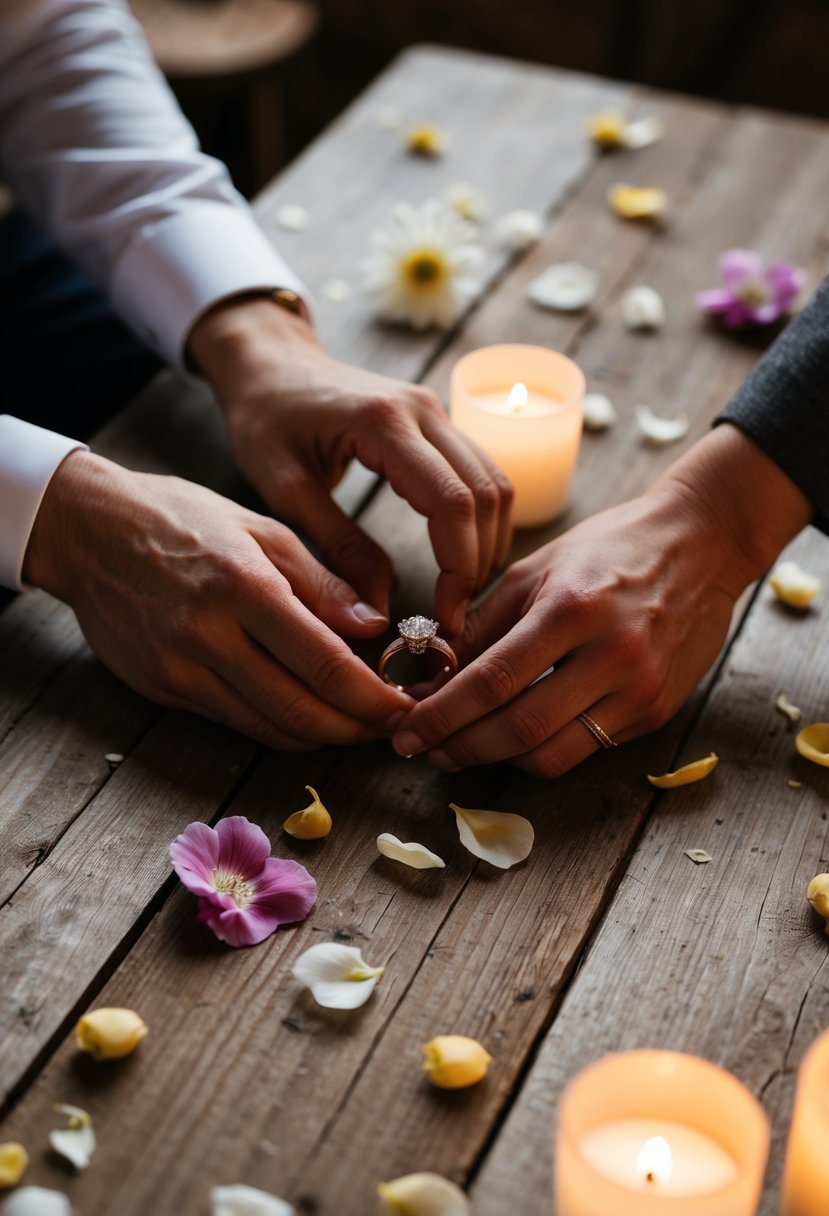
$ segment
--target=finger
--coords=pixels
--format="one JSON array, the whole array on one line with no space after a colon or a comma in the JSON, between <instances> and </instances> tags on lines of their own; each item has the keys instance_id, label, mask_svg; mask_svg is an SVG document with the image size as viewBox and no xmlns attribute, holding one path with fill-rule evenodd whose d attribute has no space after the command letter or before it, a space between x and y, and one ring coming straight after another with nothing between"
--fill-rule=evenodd
<instances>
[{"instance_id":1,"label":"finger","mask_svg":"<svg viewBox=\"0 0 829 1216\"><path fill-rule=\"evenodd\" d=\"M275 750L294 751L312 750L320 745L317 741L304 740L280 728L261 713L219 675L205 668L201 668L187 693L173 694L164 700L169 707L195 713L233 729Z\"/></svg>"},{"instance_id":2,"label":"finger","mask_svg":"<svg viewBox=\"0 0 829 1216\"><path fill-rule=\"evenodd\" d=\"M549 779L560 776L595 752L603 750L601 745L582 722L576 718L569 722L555 735L538 748L514 759L513 764L524 771ZM622 694L614 694L589 707L588 713L617 744L625 743L645 732L646 728L638 723L631 725L625 724L625 718L629 714Z\"/></svg>"},{"instance_id":3,"label":"finger","mask_svg":"<svg viewBox=\"0 0 829 1216\"><path fill-rule=\"evenodd\" d=\"M524 616L530 592L526 580L520 577L517 566L513 566L478 604L467 613L462 635L451 640L462 667L507 635L516 622Z\"/></svg>"}]
</instances>

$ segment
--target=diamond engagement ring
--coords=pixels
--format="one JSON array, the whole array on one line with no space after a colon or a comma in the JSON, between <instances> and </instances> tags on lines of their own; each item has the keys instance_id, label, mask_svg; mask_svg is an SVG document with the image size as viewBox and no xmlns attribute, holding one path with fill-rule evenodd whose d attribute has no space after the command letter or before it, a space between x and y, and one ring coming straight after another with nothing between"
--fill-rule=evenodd
<instances>
[{"instance_id":1,"label":"diamond engagement ring","mask_svg":"<svg viewBox=\"0 0 829 1216\"><path fill-rule=\"evenodd\" d=\"M378 667L378 674L388 683L403 691L404 687L389 676L386 671L389 661L396 655L405 650L416 656L424 655L427 650L435 650L445 658L444 673L453 674L458 668L458 660L452 647L443 639L437 635L438 623L422 615L415 615L398 622L400 637L388 645L381 655Z\"/></svg>"}]
</instances>

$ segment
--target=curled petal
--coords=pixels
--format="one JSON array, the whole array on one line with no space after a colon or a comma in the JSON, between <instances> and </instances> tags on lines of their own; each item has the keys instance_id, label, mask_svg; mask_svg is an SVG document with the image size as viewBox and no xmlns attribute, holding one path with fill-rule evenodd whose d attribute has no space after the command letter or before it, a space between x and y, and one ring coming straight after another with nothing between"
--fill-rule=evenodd
<instances>
[{"instance_id":1,"label":"curled petal","mask_svg":"<svg viewBox=\"0 0 829 1216\"><path fill-rule=\"evenodd\" d=\"M826 920L825 932L829 935L829 874L822 873L812 879L807 889L807 898L816 912Z\"/></svg>"},{"instance_id":2,"label":"curled petal","mask_svg":"<svg viewBox=\"0 0 829 1216\"><path fill-rule=\"evenodd\" d=\"M704 850L695 848L685 850L685 855L689 857L695 864L704 864L712 861L714 857Z\"/></svg>"},{"instance_id":3,"label":"curled petal","mask_svg":"<svg viewBox=\"0 0 829 1216\"><path fill-rule=\"evenodd\" d=\"M829 767L829 723L818 722L807 726L796 735L795 742L797 751L805 758L821 766Z\"/></svg>"},{"instance_id":4,"label":"curled petal","mask_svg":"<svg viewBox=\"0 0 829 1216\"><path fill-rule=\"evenodd\" d=\"M461 1035L445 1035L438 1037L423 1045L422 1049L425 1057L423 1067L433 1085L441 1088L461 1088L477 1083L485 1076L492 1058L478 1041Z\"/></svg>"},{"instance_id":5,"label":"curled petal","mask_svg":"<svg viewBox=\"0 0 829 1216\"><path fill-rule=\"evenodd\" d=\"M26 1186L16 1191L5 1200L0 1208L0 1216L72 1216L72 1209L68 1197L60 1192L36 1186Z\"/></svg>"},{"instance_id":6,"label":"curled petal","mask_svg":"<svg viewBox=\"0 0 829 1216\"><path fill-rule=\"evenodd\" d=\"M295 1208L285 1201L261 1190L240 1184L212 1188L210 1194L211 1216L295 1216Z\"/></svg>"},{"instance_id":7,"label":"curled petal","mask_svg":"<svg viewBox=\"0 0 829 1216\"><path fill-rule=\"evenodd\" d=\"M806 572L794 561L784 561L775 568L770 577L770 585L780 600L792 607L807 608L820 591L821 587L820 580Z\"/></svg>"},{"instance_id":8,"label":"curled petal","mask_svg":"<svg viewBox=\"0 0 829 1216\"><path fill-rule=\"evenodd\" d=\"M292 968L294 977L309 988L316 1003L328 1008L353 1009L362 1006L370 997L385 967L373 968L368 965L358 948L331 942L324 942L312 946L297 959Z\"/></svg>"},{"instance_id":9,"label":"curled petal","mask_svg":"<svg viewBox=\"0 0 829 1216\"><path fill-rule=\"evenodd\" d=\"M528 298L537 305L561 311L575 311L584 308L592 302L598 289L598 274L577 262L567 262L549 267L539 276L530 283L527 289Z\"/></svg>"},{"instance_id":10,"label":"curled petal","mask_svg":"<svg viewBox=\"0 0 829 1216\"><path fill-rule=\"evenodd\" d=\"M637 286L628 290L623 297L621 306L623 321L627 327L634 330L645 329L658 329L664 324L665 316L664 302L659 294L652 288L645 286Z\"/></svg>"},{"instance_id":11,"label":"curled petal","mask_svg":"<svg viewBox=\"0 0 829 1216\"><path fill-rule=\"evenodd\" d=\"M377 837L377 846L379 851L383 856L400 862L412 868L419 869L445 867L445 863L441 858L424 846L415 842L403 843L391 833L383 833Z\"/></svg>"},{"instance_id":12,"label":"curled petal","mask_svg":"<svg viewBox=\"0 0 829 1216\"><path fill-rule=\"evenodd\" d=\"M583 399L583 420L586 428L596 431L608 428L617 420L617 413L609 398L605 394L595 393L589 393Z\"/></svg>"},{"instance_id":13,"label":"curled petal","mask_svg":"<svg viewBox=\"0 0 829 1216\"><path fill-rule=\"evenodd\" d=\"M672 772L657 776L648 775L647 779L652 785L662 789L676 788L702 780L711 773L718 763L718 754L711 752L709 756L689 763Z\"/></svg>"},{"instance_id":14,"label":"curled petal","mask_svg":"<svg viewBox=\"0 0 829 1216\"><path fill-rule=\"evenodd\" d=\"M802 713L801 709L790 702L785 691L779 694L775 702L775 708L787 718L791 722L796 723L800 721L802 717Z\"/></svg>"},{"instance_id":15,"label":"curled petal","mask_svg":"<svg viewBox=\"0 0 829 1216\"><path fill-rule=\"evenodd\" d=\"M0 1143L0 1189L8 1188L16 1185L24 1174L29 1164L29 1154L22 1144L15 1142Z\"/></svg>"},{"instance_id":16,"label":"curled petal","mask_svg":"<svg viewBox=\"0 0 829 1216\"><path fill-rule=\"evenodd\" d=\"M667 194L663 189L656 187L634 187L621 182L612 187L609 193L609 202L614 211L623 218L632 219L651 219L661 217L667 209Z\"/></svg>"},{"instance_id":17,"label":"curled petal","mask_svg":"<svg viewBox=\"0 0 829 1216\"><path fill-rule=\"evenodd\" d=\"M464 809L451 802L450 807L455 813L461 843L474 855L499 868L506 869L526 859L532 849L534 841L534 829L527 819L516 814L484 810Z\"/></svg>"},{"instance_id":18,"label":"curled petal","mask_svg":"<svg viewBox=\"0 0 829 1216\"><path fill-rule=\"evenodd\" d=\"M91 1118L87 1112L81 1108L72 1105L56 1103L52 1107L56 1113L65 1115L68 1121L68 1128L50 1131L49 1142L54 1151L68 1160L78 1171L86 1169L97 1146Z\"/></svg>"},{"instance_id":19,"label":"curled petal","mask_svg":"<svg viewBox=\"0 0 829 1216\"><path fill-rule=\"evenodd\" d=\"M689 427L689 421L683 413L672 419L667 419L655 415L647 405L638 405L636 411L639 429L648 441L655 446L661 446L681 439L687 434Z\"/></svg>"},{"instance_id":20,"label":"curled petal","mask_svg":"<svg viewBox=\"0 0 829 1216\"><path fill-rule=\"evenodd\" d=\"M495 227L495 237L501 247L513 252L517 252L527 249L542 237L544 229L544 220L538 213L529 210L519 209L509 212L500 218Z\"/></svg>"},{"instance_id":21,"label":"curled petal","mask_svg":"<svg viewBox=\"0 0 829 1216\"><path fill-rule=\"evenodd\" d=\"M454 1183L436 1174L424 1172L406 1175L391 1181L378 1184L377 1190L382 1202L382 1211L397 1216L470 1216L471 1208L465 1193Z\"/></svg>"},{"instance_id":22,"label":"curled petal","mask_svg":"<svg viewBox=\"0 0 829 1216\"><path fill-rule=\"evenodd\" d=\"M131 1009L105 1007L90 1011L79 1019L75 1029L76 1042L79 1049L88 1052L97 1060L103 1060L121 1058L131 1053L148 1032L148 1028L140 1016Z\"/></svg>"},{"instance_id":23,"label":"curled petal","mask_svg":"<svg viewBox=\"0 0 829 1216\"><path fill-rule=\"evenodd\" d=\"M331 832L332 822L330 814L321 801L315 789L308 785L305 789L311 793L313 801L305 808L292 814L283 824L283 830L298 839L317 839L325 837Z\"/></svg>"}]
</instances>

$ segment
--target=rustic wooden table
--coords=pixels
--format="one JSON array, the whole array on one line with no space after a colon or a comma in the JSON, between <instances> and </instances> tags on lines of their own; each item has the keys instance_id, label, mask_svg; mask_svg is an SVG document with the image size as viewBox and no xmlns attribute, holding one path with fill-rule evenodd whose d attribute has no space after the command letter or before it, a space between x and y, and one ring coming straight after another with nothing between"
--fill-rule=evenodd
<instances>
[{"instance_id":1,"label":"rustic wooden table","mask_svg":"<svg viewBox=\"0 0 829 1216\"><path fill-rule=\"evenodd\" d=\"M592 760L554 784L527 778L504 766L449 776L395 757L387 745L298 756L273 754L202 720L157 709L118 683L91 656L68 609L38 592L16 601L0 617L0 952L0 1075L5 1116L0 1139L20 1138L33 1152L29 1180L68 1191L80 1216L188 1216L206 1212L209 1186L241 1180L291 1199L300 1213L357 1216L373 1211L375 1182L418 1169L438 1170L469 1187L476 1216L549 1212L556 1097L576 1071L605 1052L653 1044L697 1053L737 1073L766 1105L776 1133L761 1213L775 1214L796 1065L829 1018L827 942L803 892L827 861L827 773L800 759L774 698L784 688L811 720L826 718L829 612L786 613L763 584L744 600L728 651L685 711L658 734ZM691 416L690 444L750 369L761 348L709 327L693 308L693 292L714 282L719 251L741 244L806 265L814 285L826 268L829 135L824 125L655 94L517 63L422 48L407 54L258 201L260 220L316 292L322 339L340 356L446 391L449 369L463 351L503 339L545 344L575 356L594 391L608 391L621 414L613 431L585 437L571 508L559 528L645 487L678 451L643 447L632 418L636 402ZM463 179L482 188L495 216L521 206L551 217L543 242L513 262L489 244L488 292L455 333L416 335L375 325L359 295L337 306L319 291L332 275L354 283L369 231L398 199L422 200ZM278 854L302 859L319 881L319 902L308 920L252 950L226 951L194 924L194 899L171 878L167 844L189 821L244 813L268 830ZM183 471L230 493L238 489L211 402L172 378L162 381L101 437L100 448L137 467ZM370 1002L356 1014L318 1009L290 976L291 961L311 943L332 939L353 942L388 969ZM434 569L422 521L383 486L359 517L392 551L403 578L398 610L429 610ZM538 841L526 865L505 874L476 863L457 842L450 802L518 811L534 822ZM104 1003L138 1008L152 1030L134 1057L106 1067L77 1054L70 1031L83 1009ZM442 1031L478 1037L496 1059L484 1084L455 1094L430 1089L420 1070L420 1044ZM601 272L601 292L589 313L552 315L527 304L525 286L548 263L576 257ZM584 135L588 114L614 103L665 119L667 138L645 151L597 158ZM77 1103L92 1112L101 1146L88 1172L73 1178L45 1149L53 1100ZM606 205L607 187L619 178L668 188L671 218L660 230L619 221ZM449 156L418 162L377 121L378 110L393 103L407 119L439 121L454 137ZM627 332L618 314L621 292L638 281L654 285L667 300L667 328L653 337ZM318 788L336 820L329 840L303 846L280 833L283 818L304 804L306 782ZM381 830L427 842L448 860L445 871L409 871L378 859L374 838ZM661 795L644 777L716 749L722 763L706 783ZM792 551L818 573L829 568L827 541L809 530ZM312 223L293 235L275 227L274 209L287 202L308 206ZM714 861L697 867L683 853L690 846L708 849ZM547 537L519 536L518 552Z\"/></svg>"}]
</instances>

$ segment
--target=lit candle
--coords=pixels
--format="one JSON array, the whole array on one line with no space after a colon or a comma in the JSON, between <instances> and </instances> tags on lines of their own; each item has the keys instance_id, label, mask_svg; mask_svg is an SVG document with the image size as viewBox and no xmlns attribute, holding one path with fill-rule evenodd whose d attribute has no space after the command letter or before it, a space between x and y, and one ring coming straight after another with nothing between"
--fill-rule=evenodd
<instances>
[{"instance_id":1,"label":"lit candle","mask_svg":"<svg viewBox=\"0 0 829 1216\"><path fill-rule=\"evenodd\" d=\"M769 1124L761 1105L736 1078L704 1060L679 1053L643 1050L608 1056L584 1070L567 1087L560 1106L555 1165L557 1216L717 1216L754 1216L758 1207L769 1144Z\"/></svg>"},{"instance_id":2,"label":"lit candle","mask_svg":"<svg viewBox=\"0 0 829 1216\"><path fill-rule=\"evenodd\" d=\"M782 1216L826 1216L829 1206L829 1096L829 1032L826 1032L811 1045L802 1062L798 1074L792 1122L788 1144L783 1186Z\"/></svg>"},{"instance_id":3,"label":"lit candle","mask_svg":"<svg viewBox=\"0 0 829 1216\"><path fill-rule=\"evenodd\" d=\"M456 425L494 458L512 482L515 492L513 519L516 526L530 527L549 522L564 511L579 449L582 427L582 402L585 384L582 372L569 358L546 348L521 345L498 345L474 351L463 357L452 370L449 412Z\"/></svg>"}]
</instances>

